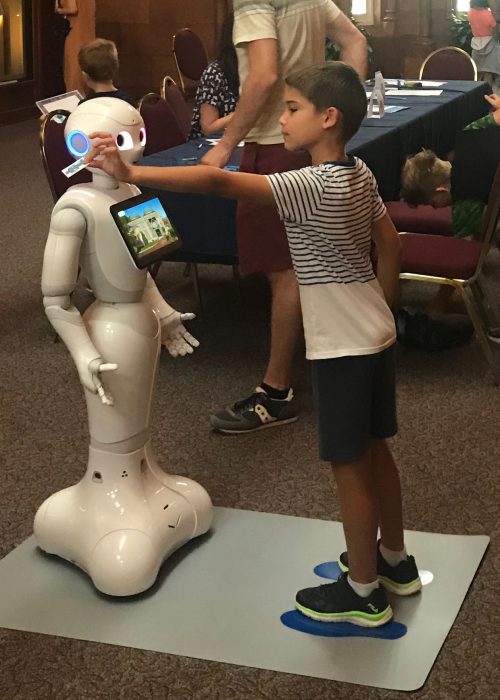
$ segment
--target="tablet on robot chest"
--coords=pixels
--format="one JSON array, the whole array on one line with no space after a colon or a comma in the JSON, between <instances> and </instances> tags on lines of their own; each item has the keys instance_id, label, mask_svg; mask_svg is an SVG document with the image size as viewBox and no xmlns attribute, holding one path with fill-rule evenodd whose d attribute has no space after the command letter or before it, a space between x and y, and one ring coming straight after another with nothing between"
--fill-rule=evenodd
<instances>
[{"instance_id":1,"label":"tablet on robot chest","mask_svg":"<svg viewBox=\"0 0 500 700\"><path fill-rule=\"evenodd\" d=\"M147 195L139 195L110 206L110 211L126 245L137 267L142 269L147 267L157 260L166 258L181 246L181 240L178 233L158 197Z\"/></svg>"}]
</instances>

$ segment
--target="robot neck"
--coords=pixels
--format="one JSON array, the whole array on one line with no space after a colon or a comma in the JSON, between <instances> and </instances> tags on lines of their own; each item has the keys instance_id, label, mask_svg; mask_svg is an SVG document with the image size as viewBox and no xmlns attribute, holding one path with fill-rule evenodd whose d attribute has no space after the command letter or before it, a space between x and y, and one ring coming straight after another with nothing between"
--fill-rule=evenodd
<instances>
[{"instance_id":1,"label":"robot neck","mask_svg":"<svg viewBox=\"0 0 500 700\"><path fill-rule=\"evenodd\" d=\"M116 189L119 187L119 183L115 178L100 170L92 169L92 181L94 186L98 189Z\"/></svg>"}]
</instances>

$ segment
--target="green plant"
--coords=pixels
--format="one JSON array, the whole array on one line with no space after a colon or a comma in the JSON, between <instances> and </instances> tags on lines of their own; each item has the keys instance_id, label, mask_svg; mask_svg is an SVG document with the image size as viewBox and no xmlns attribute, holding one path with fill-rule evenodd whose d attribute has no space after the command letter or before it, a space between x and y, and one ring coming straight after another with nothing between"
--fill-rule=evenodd
<instances>
[{"instance_id":1,"label":"green plant","mask_svg":"<svg viewBox=\"0 0 500 700\"><path fill-rule=\"evenodd\" d=\"M372 38L365 26L361 24L355 19L351 17L353 23L365 37L367 41L368 64L371 64L373 57L373 47ZM329 61L340 60L340 48L329 39L326 39L325 46L325 60Z\"/></svg>"},{"instance_id":2,"label":"green plant","mask_svg":"<svg viewBox=\"0 0 500 700\"><path fill-rule=\"evenodd\" d=\"M449 30L452 42L452 44L464 50L470 54L472 49L471 48L472 33L471 28L465 13L453 13L449 23Z\"/></svg>"}]
</instances>

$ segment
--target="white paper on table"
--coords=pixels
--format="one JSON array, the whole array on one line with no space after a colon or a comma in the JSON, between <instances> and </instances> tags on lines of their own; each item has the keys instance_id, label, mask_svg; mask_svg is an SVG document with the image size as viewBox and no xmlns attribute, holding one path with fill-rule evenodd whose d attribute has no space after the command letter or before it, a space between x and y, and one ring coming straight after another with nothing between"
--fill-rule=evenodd
<instances>
[{"instance_id":1,"label":"white paper on table","mask_svg":"<svg viewBox=\"0 0 500 700\"><path fill-rule=\"evenodd\" d=\"M423 87L430 87L428 88L436 87L440 87L444 85L444 82L440 81L424 80L420 80L422 81L418 81L422 84Z\"/></svg>"},{"instance_id":2,"label":"white paper on table","mask_svg":"<svg viewBox=\"0 0 500 700\"><path fill-rule=\"evenodd\" d=\"M216 145L220 142L221 138L205 138L205 143L212 146ZM246 142L242 141L237 144L237 147L243 147L245 143Z\"/></svg>"},{"instance_id":3,"label":"white paper on table","mask_svg":"<svg viewBox=\"0 0 500 700\"><path fill-rule=\"evenodd\" d=\"M438 96L442 94L442 90L408 89L391 89L386 91L386 96Z\"/></svg>"}]
</instances>

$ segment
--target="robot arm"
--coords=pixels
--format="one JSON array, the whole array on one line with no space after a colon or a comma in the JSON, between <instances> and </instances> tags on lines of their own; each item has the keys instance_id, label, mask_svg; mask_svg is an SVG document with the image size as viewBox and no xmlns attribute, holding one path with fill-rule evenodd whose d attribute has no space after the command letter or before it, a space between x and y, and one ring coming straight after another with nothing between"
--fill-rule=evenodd
<instances>
[{"instance_id":1,"label":"robot arm","mask_svg":"<svg viewBox=\"0 0 500 700\"><path fill-rule=\"evenodd\" d=\"M103 403L111 403L110 397L106 396L99 379L99 372L116 369L116 365L103 364L102 359L89 336L79 311L72 305L70 296L75 287L78 275L78 267L80 247L86 232L86 219L78 210L67 208L53 214L44 254L42 277L42 290L46 315L54 328L67 347L77 368L80 380L84 387L93 393L99 393Z\"/></svg>"},{"instance_id":2,"label":"robot arm","mask_svg":"<svg viewBox=\"0 0 500 700\"><path fill-rule=\"evenodd\" d=\"M173 357L184 356L193 352L193 348L200 346L198 340L191 335L186 329L182 322L195 318L195 315L191 313L181 313L172 308L164 299L160 293L151 275L148 273L143 297L143 301L151 306L160 323L161 333L161 342Z\"/></svg>"}]
</instances>

